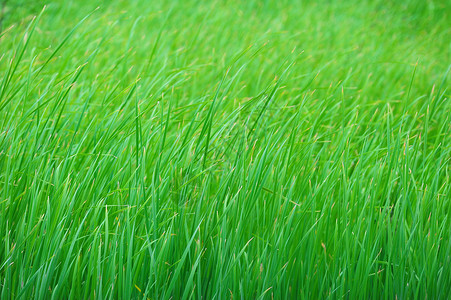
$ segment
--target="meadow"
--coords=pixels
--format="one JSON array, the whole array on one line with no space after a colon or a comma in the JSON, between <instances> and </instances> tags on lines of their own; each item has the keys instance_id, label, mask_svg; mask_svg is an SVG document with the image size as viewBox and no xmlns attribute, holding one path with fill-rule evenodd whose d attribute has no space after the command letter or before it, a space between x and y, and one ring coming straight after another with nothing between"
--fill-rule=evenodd
<instances>
[{"instance_id":1,"label":"meadow","mask_svg":"<svg viewBox=\"0 0 451 300\"><path fill-rule=\"evenodd\" d=\"M437 0L375 1L238 1L162 1L8 0L1 7L0 66L0 299L235 299L448 299L451 280L451 109L449 80L451 65L451 2Z\"/></svg>"}]
</instances>

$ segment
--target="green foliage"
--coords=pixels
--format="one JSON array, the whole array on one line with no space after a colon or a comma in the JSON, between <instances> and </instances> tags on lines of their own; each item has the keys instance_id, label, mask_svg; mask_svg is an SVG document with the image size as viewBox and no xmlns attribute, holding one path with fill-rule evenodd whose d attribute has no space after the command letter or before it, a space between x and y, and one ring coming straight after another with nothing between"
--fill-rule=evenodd
<instances>
[{"instance_id":1,"label":"green foliage","mask_svg":"<svg viewBox=\"0 0 451 300\"><path fill-rule=\"evenodd\" d=\"M388 298L446 298L451 281L451 213L451 104L449 100L450 54L450 5L445 1L319 1L314 3L297 1L100 1L73 1L50 2L42 11L28 7L5 21L0 39L0 298L77 299L85 298L158 299Z\"/></svg>"}]
</instances>

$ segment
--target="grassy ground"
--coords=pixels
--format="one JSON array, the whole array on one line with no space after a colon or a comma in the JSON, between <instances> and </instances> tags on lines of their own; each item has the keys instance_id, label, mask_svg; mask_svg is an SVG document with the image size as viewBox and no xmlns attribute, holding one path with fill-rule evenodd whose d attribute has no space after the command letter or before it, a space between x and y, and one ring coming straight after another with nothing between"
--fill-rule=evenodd
<instances>
[{"instance_id":1,"label":"grassy ground","mask_svg":"<svg viewBox=\"0 0 451 300\"><path fill-rule=\"evenodd\" d=\"M259 1L73 1L28 5L23 1L8 1L4 7L0 48L0 299L17 298L222 299L337 298L447 298L451 279L451 105L449 94L451 51L451 7L448 1Z\"/></svg>"}]
</instances>

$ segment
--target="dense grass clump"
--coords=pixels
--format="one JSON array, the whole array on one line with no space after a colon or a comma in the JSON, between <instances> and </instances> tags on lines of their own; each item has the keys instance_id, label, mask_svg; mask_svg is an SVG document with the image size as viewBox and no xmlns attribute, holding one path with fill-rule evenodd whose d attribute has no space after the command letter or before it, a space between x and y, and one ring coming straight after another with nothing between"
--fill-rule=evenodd
<instances>
[{"instance_id":1,"label":"dense grass clump","mask_svg":"<svg viewBox=\"0 0 451 300\"><path fill-rule=\"evenodd\" d=\"M294 299L339 298L434 299L447 298L451 281L451 102L449 98L451 4L446 1L208 1L67 1L27 6L25 1L9 1L3 6L0 69L0 298L79 299L85 298L152 299Z\"/></svg>"}]
</instances>

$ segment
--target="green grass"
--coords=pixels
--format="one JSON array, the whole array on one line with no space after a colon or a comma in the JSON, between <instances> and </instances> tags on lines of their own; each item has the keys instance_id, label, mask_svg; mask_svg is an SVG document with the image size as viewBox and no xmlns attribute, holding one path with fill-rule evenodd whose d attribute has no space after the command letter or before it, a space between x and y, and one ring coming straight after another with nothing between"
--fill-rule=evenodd
<instances>
[{"instance_id":1,"label":"green grass","mask_svg":"<svg viewBox=\"0 0 451 300\"><path fill-rule=\"evenodd\" d=\"M326 298L447 299L451 280L451 102L449 96L451 56L451 4L446 1L250 1L56 1L28 6L22 1L9 1L5 3L0 44L0 298L75 299L90 298L147 299L307 299Z\"/></svg>"}]
</instances>

